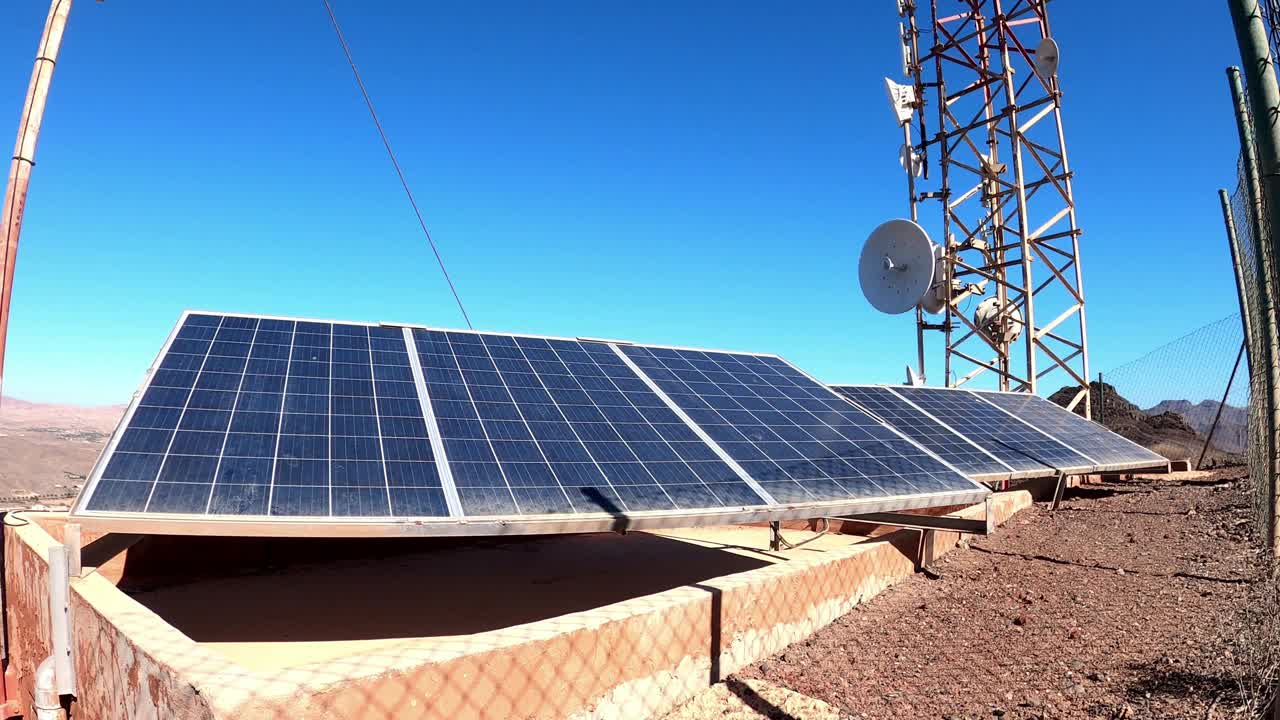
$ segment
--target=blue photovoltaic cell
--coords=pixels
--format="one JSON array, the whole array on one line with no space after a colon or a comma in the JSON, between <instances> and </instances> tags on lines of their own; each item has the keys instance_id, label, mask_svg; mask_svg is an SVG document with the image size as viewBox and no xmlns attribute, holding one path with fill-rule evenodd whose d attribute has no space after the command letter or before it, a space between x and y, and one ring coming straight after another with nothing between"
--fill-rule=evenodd
<instances>
[{"instance_id":1,"label":"blue photovoltaic cell","mask_svg":"<svg viewBox=\"0 0 1280 720\"><path fill-rule=\"evenodd\" d=\"M1011 470L980 448L946 427L884 387L868 386L832 386L836 391L855 402L902 433L913 439L963 472L972 475L1009 475Z\"/></svg>"},{"instance_id":2,"label":"blue photovoltaic cell","mask_svg":"<svg viewBox=\"0 0 1280 720\"><path fill-rule=\"evenodd\" d=\"M906 495L975 489L976 484L948 467L784 361L775 357L626 345L620 349L658 385L664 393L780 503L811 502Z\"/></svg>"},{"instance_id":3,"label":"blue photovoltaic cell","mask_svg":"<svg viewBox=\"0 0 1280 720\"><path fill-rule=\"evenodd\" d=\"M990 393L984 392L975 394L1085 454L1101 466L1143 463L1153 466L1165 464L1167 459L1152 451L1126 439L1104 427L1038 396L1022 393Z\"/></svg>"},{"instance_id":4,"label":"blue photovoltaic cell","mask_svg":"<svg viewBox=\"0 0 1280 720\"><path fill-rule=\"evenodd\" d=\"M162 359L87 503L87 510L190 514L330 517L443 516L447 511L401 330L359 325L192 314L188 316Z\"/></svg>"},{"instance_id":5,"label":"blue photovoltaic cell","mask_svg":"<svg viewBox=\"0 0 1280 720\"><path fill-rule=\"evenodd\" d=\"M501 335L419 330L413 333L428 392L464 512L467 516L561 513L647 511L765 505L765 501L742 480L605 344Z\"/></svg>"},{"instance_id":6,"label":"blue photovoltaic cell","mask_svg":"<svg viewBox=\"0 0 1280 720\"><path fill-rule=\"evenodd\" d=\"M964 432L966 436L1008 465L1019 471L1033 471L1083 469L1092 467L1097 464L1042 432L984 401L976 394L964 390L902 386L894 387L893 391L953 428Z\"/></svg>"}]
</instances>

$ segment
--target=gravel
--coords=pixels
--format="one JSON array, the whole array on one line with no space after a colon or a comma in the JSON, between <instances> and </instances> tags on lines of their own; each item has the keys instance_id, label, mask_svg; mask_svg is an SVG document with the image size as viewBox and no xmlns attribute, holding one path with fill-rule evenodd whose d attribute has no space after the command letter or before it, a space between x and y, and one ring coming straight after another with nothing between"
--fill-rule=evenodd
<instances>
[{"instance_id":1,"label":"gravel","mask_svg":"<svg viewBox=\"0 0 1280 720\"><path fill-rule=\"evenodd\" d=\"M951 553L938 561L936 581L919 574L852 611L814 636L738 673L737 680L762 679L829 703L850 718L1030 719L1053 718L1202 718L1230 715L1236 701L1227 671L1230 654L1218 631L1222 619L1233 617L1246 595L1256 556L1248 541L1248 483L1241 470L1224 470L1207 477L1154 476L1095 484L1070 491L1057 514L1040 505L1022 512L991 537L975 539L970 550Z\"/></svg>"}]
</instances>

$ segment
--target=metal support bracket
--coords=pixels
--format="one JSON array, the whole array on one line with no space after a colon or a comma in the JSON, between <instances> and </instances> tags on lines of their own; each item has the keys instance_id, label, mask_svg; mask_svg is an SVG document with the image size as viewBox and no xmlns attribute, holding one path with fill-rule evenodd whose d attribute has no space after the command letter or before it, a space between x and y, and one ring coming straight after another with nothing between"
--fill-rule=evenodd
<instances>
[{"instance_id":1,"label":"metal support bracket","mask_svg":"<svg viewBox=\"0 0 1280 720\"><path fill-rule=\"evenodd\" d=\"M770 534L769 549L772 551L781 551L781 525L779 521L771 521L769 524Z\"/></svg>"},{"instance_id":2,"label":"metal support bracket","mask_svg":"<svg viewBox=\"0 0 1280 720\"><path fill-rule=\"evenodd\" d=\"M977 520L947 516L933 516L894 512L872 513L830 518L837 520L858 522L895 527L932 531L937 530L979 535L989 535L993 529L993 520L989 501L985 507L986 518Z\"/></svg>"},{"instance_id":3,"label":"metal support bracket","mask_svg":"<svg viewBox=\"0 0 1280 720\"><path fill-rule=\"evenodd\" d=\"M63 544L66 549L68 562L68 573L70 577L81 577L83 572L81 552L81 525L77 523L65 523L63 530Z\"/></svg>"},{"instance_id":4,"label":"metal support bracket","mask_svg":"<svg viewBox=\"0 0 1280 720\"><path fill-rule=\"evenodd\" d=\"M1055 488L1051 506L1051 511L1057 511L1063 498L1068 481L1069 475L1060 472L1057 476Z\"/></svg>"},{"instance_id":5,"label":"metal support bracket","mask_svg":"<svg viewBox=\"0 0 1280 720\"><path fill-rule=\"evenodd\" d=\"M932 567L936 559L935 554L935 530L923 529L920 533L918 550L917 554L915 572L926 572Z\"/></svg>"},{"instance_id":6,"label":"metal support bracket","mask_svg":"<svg viewBox=\"0 0 1280 720\"><path fill-rule=\"evenodd\" d=\"M50 622L51 624L51 654L54 659L56 689L59 695L76 695L76 683L72 645L72 625L70 607L70 581L68 552L66 545L54 545L49 548L48 569Z\"/></svg>"}]
</instances>

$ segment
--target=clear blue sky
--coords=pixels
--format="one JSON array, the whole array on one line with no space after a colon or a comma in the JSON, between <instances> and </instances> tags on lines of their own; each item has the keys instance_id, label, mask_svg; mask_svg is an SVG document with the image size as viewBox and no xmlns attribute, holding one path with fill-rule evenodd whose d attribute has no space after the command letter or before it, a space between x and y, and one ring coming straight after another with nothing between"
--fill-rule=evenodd
<instances>
[{"instance_id":1,"label":"clear blue sky","mask_svg":"<svg viewBox=\"0 0 1280 720\"><path fill-rule=\"evenodd\" d=\"M899 381L916 342L910 316L882 317L865 303L856 285L856 259L863 238L879 221L906 213L897 132L883 98L882 76L899 73L894 2L423 3L395 0L370 5L343 0L335 5L382 117L477 328L776 352L829 381ZM186 307L362 320L401 320L456 328L462 323L377 139L319 1L178 3L151 0L76 1L46 116L22 240L5 392L21 398L76 403L127 402L181 310ZM1054 33L1061 46L1065 120L1077 190L1094 368L1105 370L1237 309L1215 188L1234 184L1236 141L1223 68L1239 61L1223 4L1178 0L1135 22L1107 22L1093 3L1053 3ZM47 3L25 0L7 5L0 29L0 135L6 144L17 121Z\"/></svg>"}]
</instances>

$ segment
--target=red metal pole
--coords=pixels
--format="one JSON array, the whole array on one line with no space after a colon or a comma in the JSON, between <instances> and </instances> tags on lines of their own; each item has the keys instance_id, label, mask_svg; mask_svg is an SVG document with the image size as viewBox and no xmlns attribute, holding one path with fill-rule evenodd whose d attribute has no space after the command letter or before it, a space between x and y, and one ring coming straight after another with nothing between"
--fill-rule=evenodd
<instances>
[{"instance_id":1,"label":"red metal pole","mask_svg":"<svg viewBox=\"0 0 1280 720\"><path fill-rule=\"evenodd\" d=\"M0 392L3 387L4 361L18 244L39 132L53 74L72 0L51 0L50 9L36 55L34 66L20 121L0 219L0 226L3 230L3 241L0 245L0 362Z\"/></svg>"}]
</instances>

